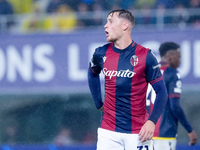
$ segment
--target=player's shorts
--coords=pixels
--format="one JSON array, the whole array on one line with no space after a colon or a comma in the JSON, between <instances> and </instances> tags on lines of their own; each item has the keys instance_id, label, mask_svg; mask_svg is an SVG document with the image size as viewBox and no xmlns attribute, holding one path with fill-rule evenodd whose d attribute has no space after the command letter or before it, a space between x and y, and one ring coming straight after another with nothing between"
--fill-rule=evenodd
<instances>
[{"instance_id":1,"label":"player's shorts","mask_svg":"<svg viewBox=\"0 0 200 150\"><path fill-rule=\"evenodd\" d=\"M142 143L139 141L139 137L138 134L132 134L116 132L100 128L98 128L98 137L97 146L97 150L153 150L153 140L150 140Z\"/></svg>"},{"instance_id":2,"label":"player's shorts","mask_svg":"<svg viewBox=\"0 0 200 150\"><path fill-rule=\"evenodd\" d=\"M153 140L154 150L176 150L176 144L177 142L176 138L168 138L154 137Z\"/></svg>"}]
</instances>

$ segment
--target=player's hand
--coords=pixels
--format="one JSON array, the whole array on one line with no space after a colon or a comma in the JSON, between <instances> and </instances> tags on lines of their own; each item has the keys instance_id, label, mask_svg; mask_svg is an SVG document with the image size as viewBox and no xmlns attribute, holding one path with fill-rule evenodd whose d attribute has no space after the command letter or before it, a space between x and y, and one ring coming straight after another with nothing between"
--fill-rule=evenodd
<instances>
[{"instance_id":1,"label":"player's hand","mask_svg":"<svg viewBox=\"0 0 200 150\"><path fill-rule=\"evenodd\" d=\"M188 135L190 139L189 145L191 146L196 144L197 142L197 138L198 140L196 132L193 130L192 132L188 133Z\"/></svg>"},{"instance_id":2,"label":"player's hand","mask_svg":"<svg viewBox=\"0 0 200 150\"><path fill-rule=\"evenodd\" d=\"M142 127L139 133L139 140L141 140L141 142L146 142L144 141L151 140L153 138L155 127L155 125L152 121L148 120Z\"/></svg>"}]
</instances>

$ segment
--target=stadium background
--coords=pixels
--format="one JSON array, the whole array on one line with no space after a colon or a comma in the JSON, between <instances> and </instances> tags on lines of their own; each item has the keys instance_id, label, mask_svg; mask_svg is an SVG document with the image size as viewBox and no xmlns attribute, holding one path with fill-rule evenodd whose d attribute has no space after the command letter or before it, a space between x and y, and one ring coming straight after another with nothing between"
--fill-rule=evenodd
<instances>
[{"instance_id":1,"label":"stadium background","mask_svg":"<svg viewBox=\"0 0 200 150\"><path fill-rule=\"evenodd\" d=\"M44 150L71 149L94 150L96 142L96 130L100 121L100 112L96 110L90 94L87 83L87 69L89 61L93 52L96 47L106 42L103 26L106 21L108 11L115 8L126 8L131 10L135 16L136 20L136 24L132 34L133 39L137 42L153 50L159 61L158 50L159 43L170 40L181 44L182 54L182 63L179 69L182 74L183 80L183 92L181 100L184 109L189 120L200 138L200 102L199 98L200 84L200 0L157 0L146 1L144 0L100 0L58 0L53 7L48 7L52 0L7 0L13 9L3 12L0 0L0 87L0 141L1 145L0 149L7 150L39 149ZM181 125L179 125L177 149L200 149L199 145L191 147L187 146L189 139L186 132ZM69 136L65 139L61 138L57 139L58 135Z\"/></svg>"}]
</instances>

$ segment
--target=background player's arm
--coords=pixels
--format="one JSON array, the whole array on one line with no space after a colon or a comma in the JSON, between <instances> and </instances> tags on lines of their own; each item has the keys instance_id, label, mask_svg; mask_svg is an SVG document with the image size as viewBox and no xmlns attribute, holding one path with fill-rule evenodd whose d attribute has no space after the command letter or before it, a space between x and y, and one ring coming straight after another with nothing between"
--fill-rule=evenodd
<instances>
[{"instance_id":1,"label":"background player's arm","mask_svg":"<svg viewBox=\"0 0 200 150\"><path fill-rule=\"evenodd\" d=\"M197 143L197 136L195 132L189 122L181 106L180 101L180 93L175 92L175 89L181 89L181 84L178 84L180 81L177 76L176 74L173 74L169 80L169 97L170 107L173 114L175 118L177 118L179 121L187 131L190 139L189 145L193 145Z\"/></svg>"},{"instance_id":2,"label":"background player's arm","mask_svg":"<svg viewBox=\"0 0 200 150\"><path fill-rule=\"evenodd\" d=\"M188 120L187 119L185 114L180 104L180 99L178 98L170 98L170 106L173 114L180 122L187 131L188 133L188 135L190 139L189 145L193 145L197 143L197 136L195 132L191 126Z\"/></svg>"}]
</instances>

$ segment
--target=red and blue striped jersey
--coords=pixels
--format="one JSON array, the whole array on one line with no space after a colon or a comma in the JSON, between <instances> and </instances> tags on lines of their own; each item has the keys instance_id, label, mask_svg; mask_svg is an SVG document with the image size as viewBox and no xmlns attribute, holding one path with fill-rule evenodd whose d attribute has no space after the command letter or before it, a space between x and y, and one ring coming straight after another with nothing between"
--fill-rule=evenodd
<instances>
[{"instance_id":1,"label":"red and blue striped jersey","mask_svg":"<svg viewBox=\"0 0 200 150\"><path fill-rule=\"evenodd\" d=\"M158 82L163 79L158 63L155 57L150 50L134 42L132 42L128 47L122 50L116 48L112 42L96 49L93 55L92 60L90 64L90 68L94 74L98 74L102 71L105 76L105 93L104 108L101 125L100 127L108 130L125 133L138 133L143 125L147 120L149 115L146 110L146 94L148 82L149 83L153 84Z\"/></svg>"}]
</instances>

